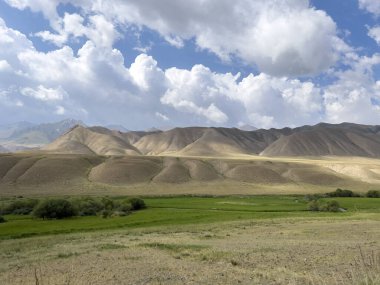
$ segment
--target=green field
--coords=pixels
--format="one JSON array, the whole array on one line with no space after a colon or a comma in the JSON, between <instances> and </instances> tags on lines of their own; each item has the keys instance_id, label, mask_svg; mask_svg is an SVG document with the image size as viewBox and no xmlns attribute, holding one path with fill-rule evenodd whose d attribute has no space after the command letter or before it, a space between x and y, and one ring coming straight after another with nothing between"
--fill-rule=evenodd
<instances>
[{"instance_id":1,"label":"green field","mask_svg":"<svg viewBox=\"0 0 380 285\"><path fill-rule=\"evenodd\" d=\"M331 200L336 200L348 211L343 213L324 213L307 211L307 203L302 196L253 196L251 197L183 197L161 198L144 198L148 208L124 217L103 218L99 216L87 217L78 217L62 220L46 220L36 219L31 216L9 215L5 217L8 222L0 224L0 239L19 238L33 236L114 229L119 228L127 229L153 227L200 224L245 220L288 218L316 218L331 217L344 219L358 213L380 213L380 199L358 198L339 198L323 199L324 201ZM119 197L114 199L123 199Z\"/></svg>"}]
</instances>

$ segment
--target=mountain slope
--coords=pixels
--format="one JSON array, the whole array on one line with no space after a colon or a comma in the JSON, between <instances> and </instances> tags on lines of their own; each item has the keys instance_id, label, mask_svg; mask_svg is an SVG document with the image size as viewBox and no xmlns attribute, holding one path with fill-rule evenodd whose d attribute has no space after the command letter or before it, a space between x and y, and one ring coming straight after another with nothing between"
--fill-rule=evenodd
<instances>
[{"instance_id":1,"label":"mountain slope","mask_svg":"<svg viewBox=\"0 0 380 285\"><path fill-rule=\"evenodd\" d=\"M63 134L68 130L78 124L83 125L81 121L71 119L67 119L59 122L54 123L50 123L35 125L17 129L6 139L8 144L19 145L26 145L24 146L33 145L43 145L51 142Z\"/></svg>"},{"instance_id":2,"label":"mountain slope","mask_svg":"<svg viewBox=\"0 0 380 285\"><path fill-rule=\"evenodd\" d=\"M208 128L196 127L189 128L176 128L165 132L161 132L148 135L144 136L133 145L140 150L144 154L148 154L152 155L173 153L181 150L201 137Z\"/></svg>"},{"instance_id":3,"label":"mountain slope","mask_svg":"<svg viewBox=\"0 0 380 285\"><path fill-rule=\"evenodd\" d=\"M140 151L130 144L120 136L114 135L119 133L101 127L87 128L81 126L77 126L50 144L42 148L43 150L55 153L89 154L108 155L136 155L140 154Z\"/></svg>"},{"instance_id":4,"label":"mountain slope","mask_svg":"<svg viewBox=\"0 0 380 285\"><path fill-rule=\"evenodd\" d=\"M193 156L202 155L209 156L233 154L258 154L266 148L270 144L276 140L282 135L288 133L290 129L278 130L268 130L244 131L234 128L214 128L193 127L189 128L176 128L169 131L157 133L145 136L133 144L143 153L156 155L159 154L170 154L177 153L181 155L189 155Z\"/></svg>"},{"instance_id":5,"label":"mountain slope","mask_svg":"<svg viewBox=\"0 0 380 285\"><path fill-rule=\"evenodd\" d=\"M320 124L313 126L305 126L293 129L288 128L250 131L244 131L234 128L212 128L200 127L176 128L168 131L146 132L122 132L101 127L93 127L89 128L79 127L72 129L55 142L42 149L56 152L111 155L139 154L150 155L212 156L230 156L246 154L252 155L273 156L351 156L380 157L380 126L370 126L344 123L339 125L325 124Z\"/></svg>"},{"instance_id":6,"label":"mountain slope","mask_svg":"<svg viewBox=\"0 0 380 285\"><path fill-rule=\"evenodd\" d=\"M380 128L375 126L370 126L350 124L345 124L337 125L321 124L311 127L296 128L294 133L287 136L282 136L260 153L264 156L323 156L327 155L342 156L357 156L380 157Z\"/></svg>"},{"instance_id":7,"label":"mountain slope","mask_svg":"<svg viewBox=\"0 0 380 285\"><path fill-rule=\"evenodd\" d=\"M26 129L30 127L34 126L34 124L29 122L21 121L23 122L12 123L14 124L1 125L0 128L0 140L3 140L9 138L14 132Z\"/></svg>"}]
</instances>

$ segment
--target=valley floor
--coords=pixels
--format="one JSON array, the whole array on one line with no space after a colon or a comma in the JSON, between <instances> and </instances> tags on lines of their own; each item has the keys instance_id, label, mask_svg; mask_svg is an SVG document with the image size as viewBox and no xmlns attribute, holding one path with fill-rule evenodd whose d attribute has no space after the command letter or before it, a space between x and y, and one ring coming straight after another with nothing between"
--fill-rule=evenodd
<instances>
[{"instance_id":1,"label":"valley floor","mask_svg":"<svg viewBox=\"0 0 380 285\"><path fill-rule=\"evenodd\" d=\"M0 226L0 232L4 230L0 242L0 284L280 284L380 284L380 208L377 199L353 198L339 198L340 203L349 209L347 213L310 213L304 211L305 203L295 197L203 198L178 197L174 198L147 199L148 209L122 218L132 223L99 231L62 234L58 231L40 232L40 236L11 238L17 233L6 233L5 229L18 225L20 234L25 229L10 217L10 221ZM44 221L48 224L53 225L61 221ZM37 225L39 221L25 221ZM99 223L105 220L95 216ZM35 226L35 232L44 228Z\"/></svg>"},{"instance_id":2,"label":"valley floor","mask_svg":"<svg viewBox=\"0 0 380 285\"><path fill-rule=\"evenodd\" d=\"M370 265L372 255L377 253L377 262L379 262L380 246L380 217L360 215L351 220L289 219L241 222L149 230L123 230L107 232L75 234L2 241L1 246L0 284L39 284L65 284L364 284L368 275L374 276L379 283L380 263Z\"/></svg>"}]
</instances>

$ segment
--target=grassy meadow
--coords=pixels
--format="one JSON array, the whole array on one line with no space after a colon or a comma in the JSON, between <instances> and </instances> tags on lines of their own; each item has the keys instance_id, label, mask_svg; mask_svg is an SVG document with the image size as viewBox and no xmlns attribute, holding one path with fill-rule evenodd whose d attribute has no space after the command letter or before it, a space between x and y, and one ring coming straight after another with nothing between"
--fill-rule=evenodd
<instances>
[{"instance_id":1,"label":"grassy meadow","mask_svg":"<svg viewBox=\"0 0 380 285\"><path fill-rule=\"evenodd\" d=\"M308 201L303 195L271 196L236 196L214 197L203 196L143 197L148 208L125 216L104 218L100 216L76 217L59 220L42 220L29 215L4 215L7 222L0 224L0 284L311 284L380 284L380 199L357 197L343 198L339 197L319 199L325 203L335 199L346 212L308 212ZM7 198L0 199L2 204L27 198ZM123 201L125 197L120 196L109 198L115 201Z\"/></svg>"},{"instance_id":2,"label":"grassy meadow","mask_svg":"<svg viewBox=\"0 0 380 285\"><path fill-rule=\"evenodd\" d=\"M294 217L307 217L314 218L331 217L344 219L352 217L356 213L380 213L380 199L360 198L335 198L323 199L323 201L336 200L348 211L344 213L317 213L308 211L307 203L303 196L253 196L251 197L181 197L159 198L145 198L147 209L122 217L102 218L101 216L77 217L59 220L44 220L34 218L30 215L5 215L6 223L0 224L0 239L17 238L32 236L114 229L115 228L123 228L127 229L153 227L184 225L258 219L270 219ZM120 201L123 197L113 198Z\"/></svg>"}]
</instances>

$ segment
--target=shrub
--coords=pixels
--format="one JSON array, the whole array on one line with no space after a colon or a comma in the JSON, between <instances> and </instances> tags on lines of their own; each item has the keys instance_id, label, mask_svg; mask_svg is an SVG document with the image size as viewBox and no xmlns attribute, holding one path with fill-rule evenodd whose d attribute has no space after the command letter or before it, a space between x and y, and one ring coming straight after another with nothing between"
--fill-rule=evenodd
<instances>
[{"instance_id":1,"label":"shrub","mask_svg":"<svg viewBox=\"0 0 380 285\"><path fill-rule=\"evenodd\" d=\"M96 200L92 198L85 198L81 199L78 199L73 201L73 203L78 212L79 216L95 216L104 209L104 204L98 200Z\"/></svg>"},{"instance_id":2,"label":"shrub","mask_svg":"<svg viewBox=\"0 0 380 285\"><path fill-rule=\"evenodd\" d=\"M0 223L5 223L6 221L4 217L0 216Z\"/></svg>"},{"instance_id":3,"label":"shrub","mask_svg":"<svg viewBox=\"0 0 380 285\"><path fill-rule=\"evenodd\" d=\"M350 190L344 189L343 190L339 188L336 191L325 194L329 197L356 197L361 196L357 194Z\"/></svg>"},{"instance_id":4,"label":"shrub","mask_svg":"<svg viewBox=\"0 0 380 285\"><path fill-rule=\"evenodd\" d=\"M334 200L332 201L327 201L327 202L322 204L317 200L312 200L308 205L308 210L311 211L333 212L337 212L341 211L341 208L338 202Z\"/></svg>"},{"instance_id":5,"label":"shrub","mask_svg":"<svg viewBox=\"0 0 380 285\"><path fill-rule=\"evenodd\" d=\"M77 213L75 208L72 204L72 203L66 200L62 199L49 199L44 201L43 201L38 204L33 212L33 215L38 218L47 219L61 219L75 216Z\"/></svg>"},{"instance_id":6,"label":"shrub","mask_svg":"<svg viewBox=\"0 0 380 285\"><path fill-rule=\"evenodd\" d=\"M128 201L129 202L131 206L131 210L134 211L141 210L139 209L144 209L146 208L146 204L145 204L144 200L143 200L139 198L132 198L128 199Z\"/></svg>"},{"instance_id":7,"label":"shrub","mask_svg":"<svg viewBox=\"0 0 380 285\"><path fill-rule=\"evenodd\" d=\"M23 200L15 200L4 206L1 212L5 215L9 214L20 215L29 215L33 210L38 203L38 200L34 199L27 199Z\"/></svg>"},{"instance_id":8,"label":"shrub","mask_svg":"<svg viewBox=\"0 0 380 285\"><path fill-rule=\"evenodd\" d=\"M319 211L319 206L320 208L319 202L316 200L314 200L308 203L308 210L311 211Z\"/></svg>"},{"instance_id":9,"label":"shrub","mask_svg":"<svg viewBox=\"0 0 380 285\"><path fill-rule=\"evenodd\" d=\"M104 209L101 213L102 218L107 218L111 217L112 213L113 213L112 210L110 210Z\"/></svg>"},{"instance_id":10,"label":"shrub","mask_svg":"<svg viewBox=\"0 0 380 285\"><path fill-rule=\"evenodd\" d=\"M380 198L380 191L378 190L371 190L366 193L366 197L371 198Z\"/></svg>"},{"instance_id":11,"label":"shrub","mask_svg":"<svg viewBox=\"0 0 380 285\"><path fill-rule=\"evenodd\" d=\"M109 210L113 210L115 206L115 204L113 200L106 198L102 198L101 202L102 202L104 209Z\"/></svg>"},{"instance_id":12,"label":"shrub","mask_svg":"<svg viewBox=\"0 0 380 285\"><path fill-rule=\"evenodd\" d=\"M325 204L324 204L320 207L319 208L320 211L331 212L339 212L340 210L340 206L338 202L334 200L333 201L329 201Z\"/></svg>"},{"instance_id":13,"label":"shrub","mask_svg":"<svg viewBox=\"0 0 380 285\"><path fill-rule=\"evenodd\" d=\"M308 201L312 201L317 200L321 198L322 198L322 196L318 194L307 194L306 196L305 194L304 200Z\"/></svg>"},{"instance_id":14,"label":"shrub","mask_svg":"<svg viewBox=\"0 0 380 285\"><path fill-rule=\"evenodd\" d=\"M119 211L126 213L133 211L132 210L132 206L130 202L128 201L130 200L125 200L127 201L124 201L119 205L118 210Z\"/></svg>"}]
</instances>

